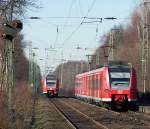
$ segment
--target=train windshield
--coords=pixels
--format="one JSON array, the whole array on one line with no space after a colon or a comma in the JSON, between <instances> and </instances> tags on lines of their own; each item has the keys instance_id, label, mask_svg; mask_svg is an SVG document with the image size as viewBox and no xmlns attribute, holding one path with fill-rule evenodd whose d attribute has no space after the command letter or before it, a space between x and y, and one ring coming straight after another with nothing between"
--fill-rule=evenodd
<instances>
[{"instance_id":1,"label":"train windshield","mask_svg":"<svg viewBox=\"0 0 150 129\"><path fill-rule=\"evenodd\" d=\"M55 88L56 86L56 82L52 82L48 81L47 84L48 88Z\"/></svg>"},{"instance_id":2,"label":"train windshield","mask_svg":"<svg viewBox=\"0 0 150 129\"><path fill-rule=\"evenodd\" d=\"M114 89L128 89L129 88L130 80L130 69L128 68L112 68L114 69L110 69L110 78L111 88Z\"/></svg>"}]
</instances>

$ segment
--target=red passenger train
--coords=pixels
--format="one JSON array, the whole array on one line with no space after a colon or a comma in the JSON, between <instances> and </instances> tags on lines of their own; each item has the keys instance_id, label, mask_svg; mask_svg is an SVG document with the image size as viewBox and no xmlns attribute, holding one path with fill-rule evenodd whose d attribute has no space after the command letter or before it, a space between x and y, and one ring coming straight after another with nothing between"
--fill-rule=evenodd
<instances>
[{"instance_id":1,"label":"red passenger train","mask_svg":"<svg viewBox=\"0 0 150 129\"><path fill-rule=\"evenodd\" d=\"M57 97L58 96L59 88L59 82L55 75L51 74L47 75L42 81L42 86L43 84L42 90L43 88L43 94L45 94L49 97Z\"/></svg>"},{"instance_id":2,"label":"red passenger train","mask_svg":"<svg viewBox=\"0 0 150 129\"><path fill-rule=\"evenodd\" d=\"M105 66L101 68L77 75L76 77L75 88L75 96L78 98L83 99L87 101L91 101L100 104L104 104L112 108L113 109L126 109L130 106L128 105L135 105L132 107L137 108L138 107L137 104L137 95L138 93L136 85L136 73L134 69L128 65L124 65L118 64L117 65L113 65Z\"/></svg>"}]
</instances>

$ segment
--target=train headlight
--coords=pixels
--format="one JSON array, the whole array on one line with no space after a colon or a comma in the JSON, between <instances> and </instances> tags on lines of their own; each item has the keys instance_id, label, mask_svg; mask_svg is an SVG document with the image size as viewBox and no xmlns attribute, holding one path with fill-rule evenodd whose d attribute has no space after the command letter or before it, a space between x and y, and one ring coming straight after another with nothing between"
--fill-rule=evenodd
<instances>
[{"instance_id":1,"label":"train headlight","mask_svg":"<svg viewBox=\"0 0 150 129\"><path fill-rule=\"evenodd\" d=\"M109 93L111 91L109 89L105 89L104 91L105 93Z\"/></svg>"}]
</instances>

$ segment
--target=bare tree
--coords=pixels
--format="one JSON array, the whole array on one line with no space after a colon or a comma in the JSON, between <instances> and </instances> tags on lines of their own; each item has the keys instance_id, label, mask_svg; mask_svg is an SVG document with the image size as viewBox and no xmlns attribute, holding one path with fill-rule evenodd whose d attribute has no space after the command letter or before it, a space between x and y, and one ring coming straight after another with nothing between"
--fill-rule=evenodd
<instances>
[{"instance_id":1,"label":"bare tree","mask_svg":"<svg viewBox=\"0 0 150 129\"><path fill-rule=\"evenodd\" d=\"M9 0L5 2L1 2L0 4L0 8L1 12L0 13L1 17L7 19L5 20L9 19L10 15L9 17L9 14L12 13L13 17L23 17L25 12L30 8L35 7L33 8L38 8L37 4L38 0Z\"/></svg>"}]
</instances>

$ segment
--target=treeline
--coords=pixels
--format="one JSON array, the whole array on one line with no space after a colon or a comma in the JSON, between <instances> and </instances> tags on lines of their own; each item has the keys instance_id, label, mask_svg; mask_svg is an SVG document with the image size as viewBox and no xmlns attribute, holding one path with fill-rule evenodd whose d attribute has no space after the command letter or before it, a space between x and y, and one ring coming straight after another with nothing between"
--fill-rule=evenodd
<instances>
[{"instance_id":1,"label":"treeline","mask_svg":"<svg viewBox=\"0 0 150 129\"><path fill-rule=\"evenodd\" d=\"M56 69L55 72L59 80L60 84L60 94L62 94L68 96L74 96L74 91L75 79L75 75L81 73L86 72L87 70L87 62L83 61L69 61L68 59L68 61L64 63L59 65Z\"/></svg>"},{"instance_id":2,"label":"treeline","mask_svg":"<svg viewBox=\"0 0 150 129\"><path fill-rule=\"evenodd\" d=\"M137 85L140 92L143 92L142 77L142 60L141 62L142 56L142 48L143 28L143 16L142 9L139 9L134 11L131 15L131 17L130 22L126 25L125 26L121 25L114 26L108 33L104 35L102 39L100 39L100 46L96 49L91 58L90 63L90 68L91 70L102 66L108 61L109 51L110 50L107 50L107 53L104 53L104 46L109 46L107 49L111 49L110 48L109 44L110 37L110 33L113 32L113 39L114 47L113 45L114 55L114 60L117 61L121 61L130 63L136 69L137 75ZM65 67L63 70L63 83L64 87L68 87L63 89L68 90L69 90L69 88L73 89L74 87L74 79L77 72L73 72L73 74L71 74L76 68L76 62L68 62L70 63L65 63ZM150 72L150 68L149 66L147 70L146 87L146 93L150 94L149 93L150 91L150 85L149 83L150 77L148 73ZM56 70L60 77L61 67L62 63ZM150 12L148 12L148 26L147 24L148 28L150 24ZM87 70L87 65L84 65L85 71ZM150 64L150 58L149 58L148 63L148 67ZM78 61L76 61L80 64L82 62ZM150 57L150 51L149 50L149 55L148 57ZM150 31L149 30L149 35L150 35ZM149 42L150 40L150 36L149 37ZM87 64L87 62L84 63Z\"/></svg>"},{"instance_id":3,"label":"treeline","mask_svg":"<svg viewBox=\"0 0 150 129\"><path fill-rule=\"evenodd\" d=\"M142 77L142 46L143 30L144 24L142 11L141 10L137 10L132 13L130 23L129 23L125 26L120 25L118 26L114 26L106 36L105 34L105 40L102 41L101 44L104 44L98 48L97 49L94 53L96 55L100 57L99 64L99 65L103 65L105 60L106 60L104 54L103 49L101 49L105 46L109 46L109 40L111 31L113 31L113 35L114 39L113 40L114 44L113 48L114 54L114 60L117 61L121 61L131 63L134 68L136 69L137 75L137 84L139 91L143 92ZM150 92L150 86L148 81L150 78L149 74L148 73L150 72L150 68L148 67L147 71L146 86L146 91L147 93ZM150 24L150 11L148 14L148 27ZM150 65L149 63L150 59L148 61L148 66ZM150 56L150 50L149 52L148 57ZM95 64L93 63L92 63L93 64L92 66L93 68ZM93 62L94 58L93 56L92 61ZM148 33L149 33L150 36L150 30ZM108 55L110 54L108 51Z\"/></svg>"},{"instance_id":4,"label":"treeline","mask_svg":"<svg viewBox=\"0 0 150 129\"><path fill-rule=\"evenodd\" d=\"M24 52L24 48L27 44L24 40L24 35L23 35L19 33L15 37L13 43L13 72L13 76L14 84L12 88L12 105L10 110L8 107L8 91L7 78L6 80L7 74L7 69L6 67L8 59L8 55L9 49L7 49L7 42L1 38L0 39L0 83L1 81L0 88L0 128L3 129L30 129L31 127L33 109L34 97L34 88L32 87L28 84L29 66L29 61L26 57ZM12 8L12 12L13 19L20 19L21 16L23 18L25 11L30 7L35 7L36 5L36 0L11 0L3 3L0 2L0 8L2 9L0 12L1 17L0 19L0 23L3 23L3 21L9 21L10 14L8 14ZM40 77L40 70L39 66L35 63L38 73ZM1 27L0 30L2 30Z\"/></svg>"}]
</instances>

